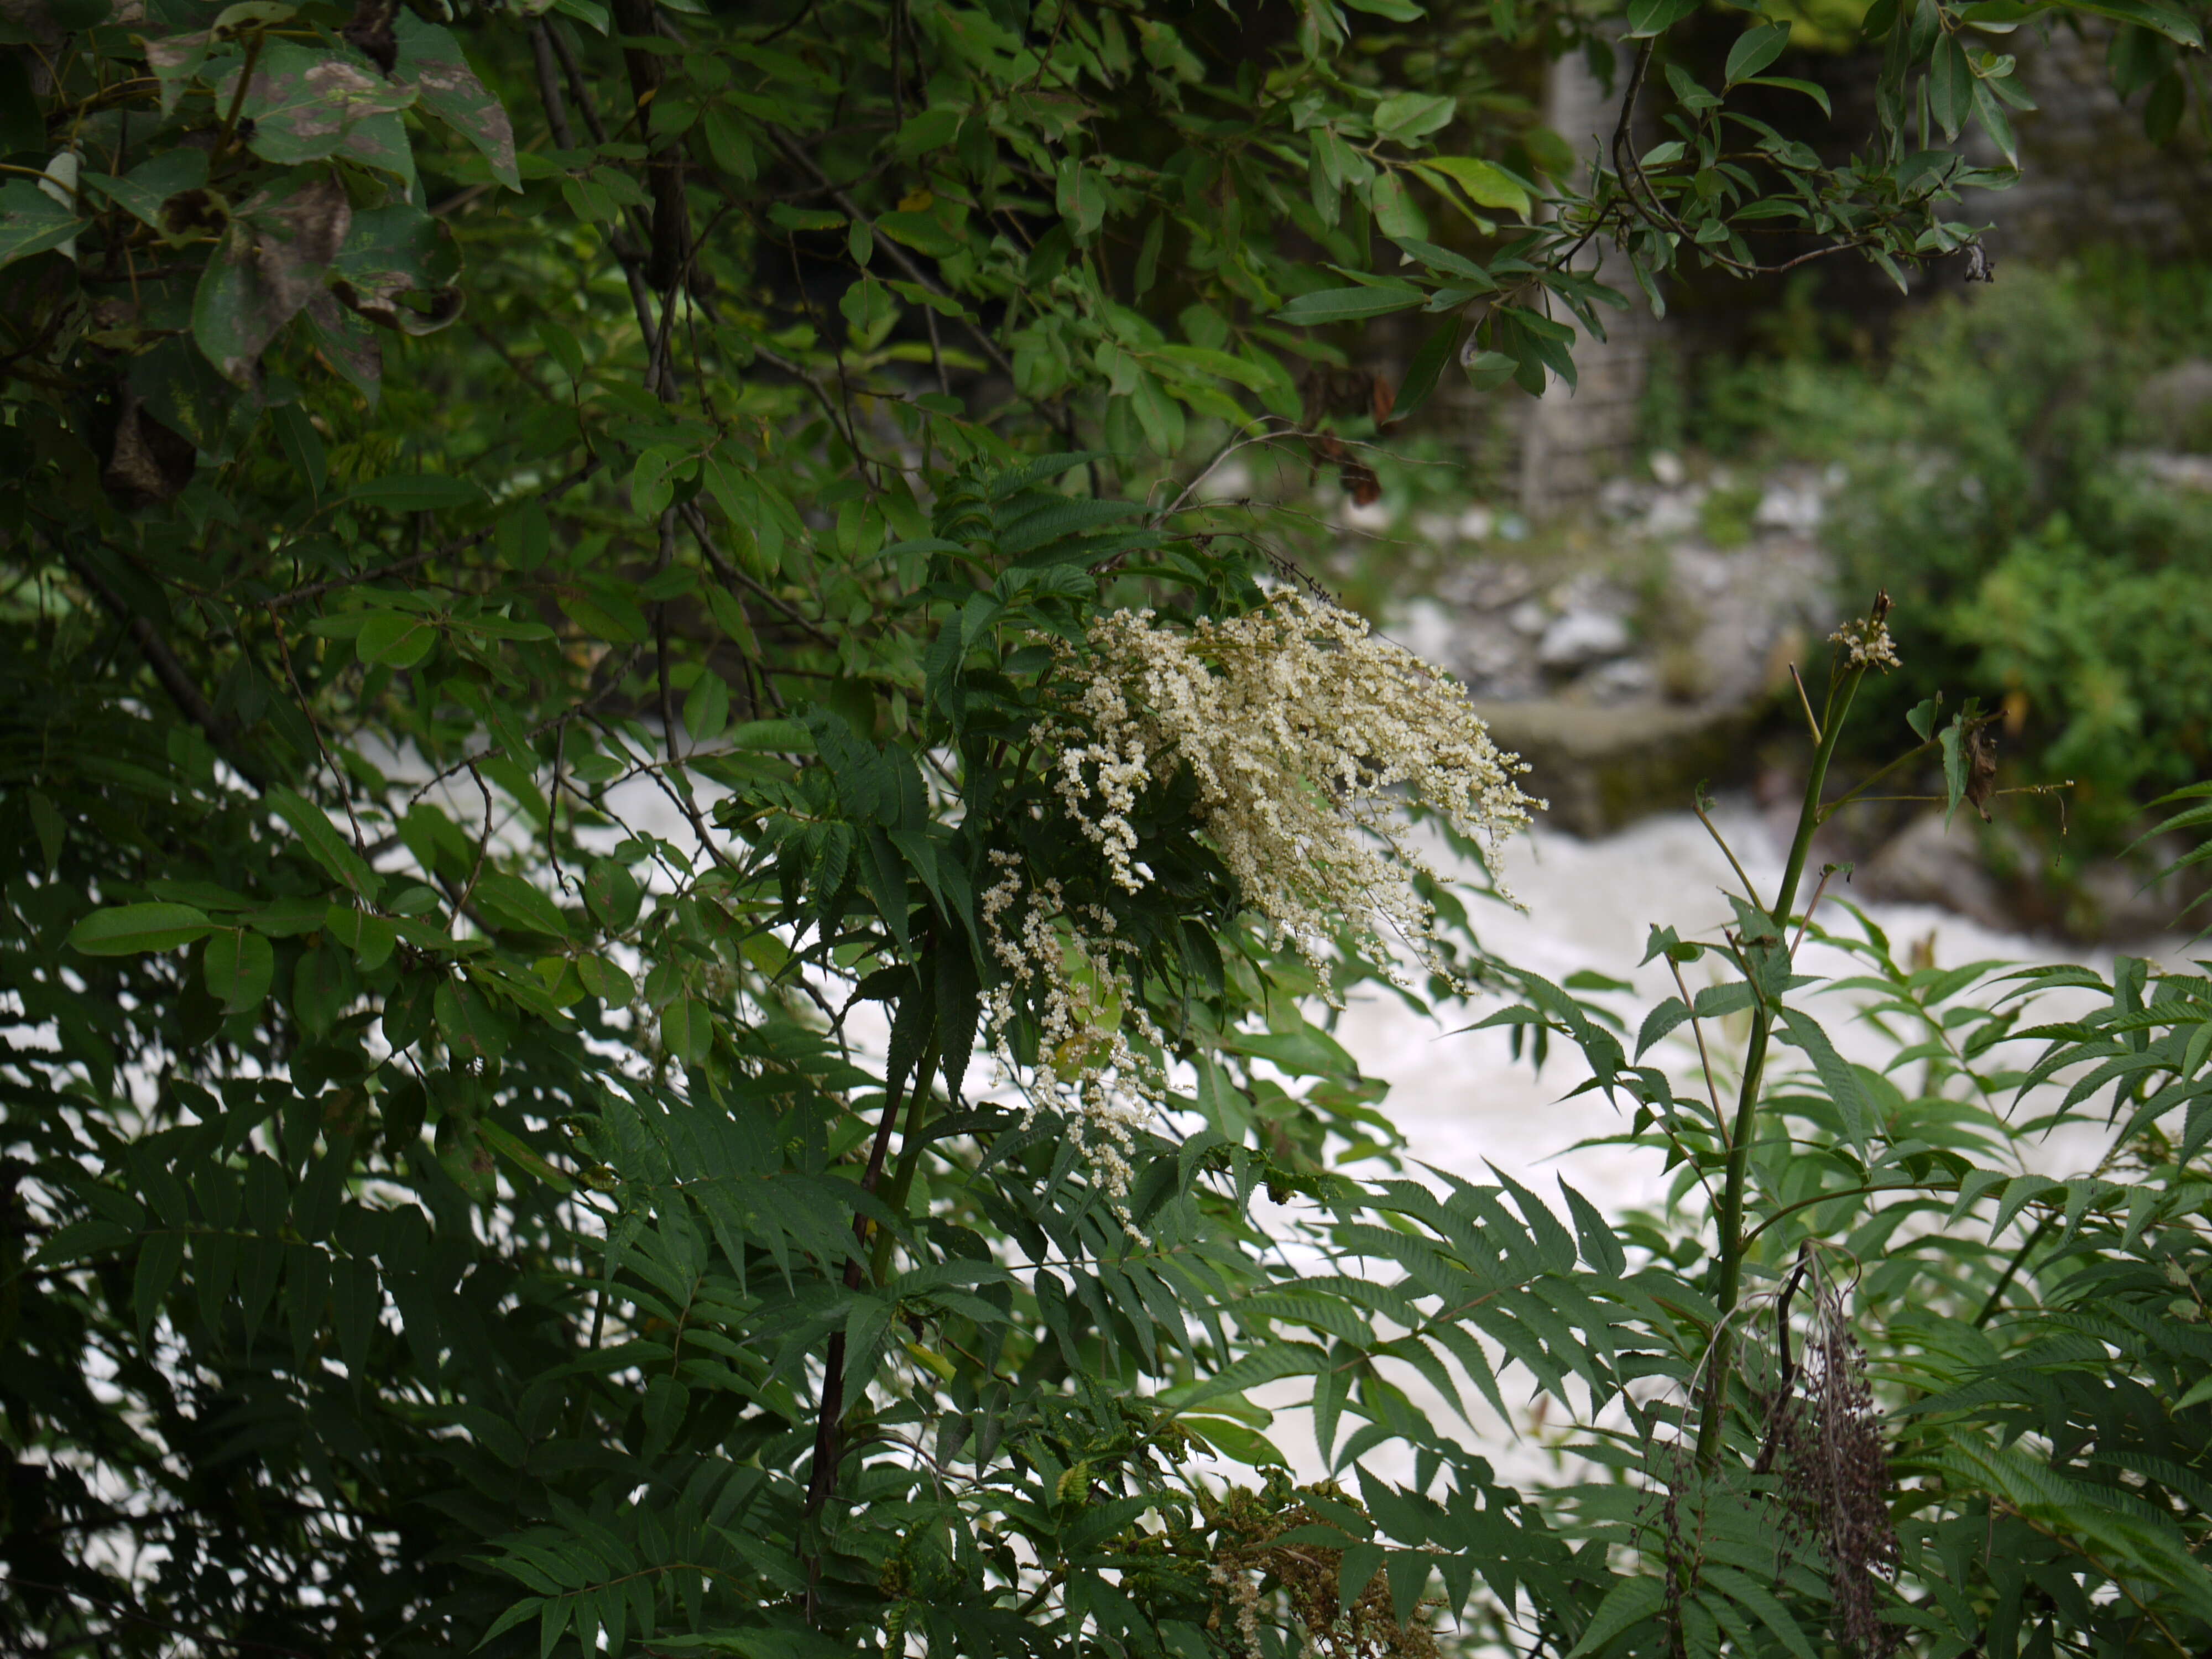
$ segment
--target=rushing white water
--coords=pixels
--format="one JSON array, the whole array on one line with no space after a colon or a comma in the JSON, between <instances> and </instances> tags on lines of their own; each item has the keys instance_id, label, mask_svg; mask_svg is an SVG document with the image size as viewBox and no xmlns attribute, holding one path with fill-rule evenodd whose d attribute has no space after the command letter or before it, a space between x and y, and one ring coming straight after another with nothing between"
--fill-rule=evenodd
<instances>
[{"instance_id":1,"label":"rushing white water","mask_svg":"<svg viewBox=\"0 0 2212 1659\"><path fill-rule=\"evenodd\" d=\"M1639 1152L1601 1148L1566 1152L1577 1140L1615 1133L1626 1126L1600 1094L1559 1098L1588 1073L1558 1048L1541 1077L1511 1060L1504 1030L1448 1034L1393 1000L1370 994L1346 1011L1338 1035L1366 1069L1393 1084L1388 1107L1419 1159L1478 1180L1489 1162L1532 1186L1549 1187L1559 1173L1605 1208L1657 1202L1665 1190L1656 1160ZM1742 890L1723 854L1692 814L1652 817L1612 837L1587 842L1536 830L1510 846L1500 874L1526 910L1486 905L1475 915L1483 942L1509 962L1559 982L1582 969L1633 982L1634 994L1601 997L1633 1024L1643 1011L1675 990L1663 960L1637 967L1650 926L1673 926L1683 939L1716 939L1732 916L1723 890ZM1988 959L2041 963L2067 954L2053 942L1997 933L1933 906L1875 904L1860 907L1886 932L1898 956L1948 968ZM1762 898L1771 901L1785 852L1764 819L1744 806L1723 807L1715 822ZM1831 1000L1817 1011L1840 1048L1855 1060L1876 1059L1881 1048L1852 1029L1849 1006ZM1856 934L1858 926L1838 899L1856 904L1847 883L1832 883L1817 919L1830 932ZM1808 943L1799 970L1836 976L1853 970L1843 952ZM1656 1050L1669 1066L1688 1073L1697 1061L1686 1026ZM1692 993L1724 976L1719 959L1710 957L1684 970Z\"/></svg>"}]
</instances>

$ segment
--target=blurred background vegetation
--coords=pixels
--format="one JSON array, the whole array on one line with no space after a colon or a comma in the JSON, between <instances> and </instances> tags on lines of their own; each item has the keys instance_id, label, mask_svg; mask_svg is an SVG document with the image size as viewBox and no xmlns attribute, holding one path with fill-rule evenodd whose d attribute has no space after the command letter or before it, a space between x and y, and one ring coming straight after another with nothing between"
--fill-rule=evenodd
<instances>
[{"instance_id":1,"label":"blurred background vegetation","mask_svg":"<svg viewBox=\"0 0 2212 1659\"><path fill-rule=\"evenodd\" d=\"M1985 686L2002 707L2008 773L2076 780L2075 829L2101 846L2126 834L2142 799L2204 775L2212 754L2212 478L2175 461L2212 455L2212 266L2108 247L1903 311L1880 333L1820 304L1820 275L1808 270L1753 322L1759 349L1744 356L1666 354L1646 398L1647 442L1653 450L1759 463L1790 459L1843 467L1848 477L1826 532L1850 592L1886 583L1897 598L1904 670L1877 688L1883 704L1899 712L1945 684Z\"/></svg>"}]
</instances>

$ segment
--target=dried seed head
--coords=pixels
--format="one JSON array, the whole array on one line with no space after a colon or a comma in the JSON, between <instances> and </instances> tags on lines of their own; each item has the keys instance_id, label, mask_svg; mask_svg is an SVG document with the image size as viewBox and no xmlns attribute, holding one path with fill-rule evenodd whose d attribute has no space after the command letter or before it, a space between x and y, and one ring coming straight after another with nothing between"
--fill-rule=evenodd
<instances>
[{"instance_id":1,"label":"dried seed head","mask_svg":"<svg viewBox=\"0 0 2212 1659\"><path fill-rule=\"evenodd\" d=\"M1893 1595L1900 1548L1888 1506L1893 1486L1879 1415L1867 1379L1867 1362L1838 1295L1823 1281L1816 1296L1814 1322L1797 1379L1802 1389L1778 1403L1771 1424L1787 1528L1797 1540L1815 1542L1830 1568L1836 1632L1848 1650L1867 1659L1884 1659L1899 1649L1899 1632L1880 1617Z\"/></svg>"}]
</instances>

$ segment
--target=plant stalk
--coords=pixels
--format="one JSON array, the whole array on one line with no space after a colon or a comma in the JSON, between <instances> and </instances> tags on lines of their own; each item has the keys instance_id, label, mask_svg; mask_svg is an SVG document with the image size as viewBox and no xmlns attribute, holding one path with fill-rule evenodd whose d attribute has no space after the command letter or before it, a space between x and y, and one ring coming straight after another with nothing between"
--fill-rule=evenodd
<instances>
[{"instance_id":1,"label":"plant stalk","mask_svg":"<svg viewBox=\"0 0 2212 1659\"><path fill-rule=\"evenodd\" d=\"M1717 1222L1717 1318L1711 1342L1707 1377L1700 1408L1696 1456L1699 1473L1710 1475L1717 1467L1723 1441L1733 1368L1735 1337L1730 1320L1740 1302L1744 1255L1743 1210L1758 1103L1772 1027L1772 1012L1762 996L1755 1003ZM1863 665L1850 667L1832 691L1820 726L1822 734L1814 755L1799 819L1769 920L1784 939L1818 823L1826 775L1858 686L1867 670Z\"/></svg>"}]
</instances>

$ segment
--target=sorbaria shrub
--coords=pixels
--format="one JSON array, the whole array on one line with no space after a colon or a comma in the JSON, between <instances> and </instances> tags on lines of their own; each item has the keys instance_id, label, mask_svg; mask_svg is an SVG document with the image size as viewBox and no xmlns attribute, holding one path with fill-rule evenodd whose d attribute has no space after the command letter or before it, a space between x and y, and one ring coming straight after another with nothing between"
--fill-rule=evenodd
<instances>
[{"instance_id":1,"label":"sorbaria shrub","mask_svg":"<svg viewBox=\"0 0 2212 1659\"><path fill-rule=\"evenodd\" d=\"M1279 8L815 0L773 10L638 0L421 10L390 1L12 0L0 15L0 841L4 841L0 1621L27 1654L1426 1654L1455 1644L1549 1653L2198 1652L2212 1637L2203 1548L2203 982L2126 963L2030 1077L1985 1069L2022 1027L1977 975L1903 972L1869 933L1868 975L1917 1090L1842 1060L1804 1006L1799 877L1835 735L1881 651L1878 615L1839 657L1792 874L1711 945L1739 974L1652 1012L1646 1037L1689 1022L1713 1068L1684 1087L1627 1055L1593 988L1552 987L1481 951L1466 891L1407 857L1415 812L1457 841L1508 832L1529 803L1458 691L1272 560L1266 519L1194 503L1199 469L1238 442L1296 443L1359 486L1366 422L1411 411L1447 372L1540 389L1615 300L1588 272L1601 239L1652 291L1684 259L1741 272L1829 254L1901 266L1972 240L1958 192L2010 177L1960 160L1969 129L2010 155L2014 28L2123 17L2122 70L2182 100L2200 21L2151 0L2038 9L1877 0L1863 27L1886 57L1875 130L1838 167L1741 115L1730 93L1787 66L1788 19L1749 15L1716 86L1667 58L1689 0L1595 10L1376 0ZM1381 1093L1328 1032L1328 1006L1369 978L1437 1002L1482 988L1538 1055L1570 1045L1713 1206L1616 1222L1571 1192L1404 1178ZM1406 1391L1410 1378L1499 1412L1532 1384L1577 1420L1595 1485L1521 1491ZM1534 67L1617 36L1632 109L1667 90L1666 138L1544 134L1526 112ZM2071 1183L2021 1172L1997 1097L2056 1073L2117 1114L2108 1164ZM1297 1484L1250 1390L1299 1387L1330 1480ZM1364 372L1359 325L1418 313L1419 343L1395 385ZM1915 731L1978 799L1973 708Z\"/></svg>"}]
</instances>

